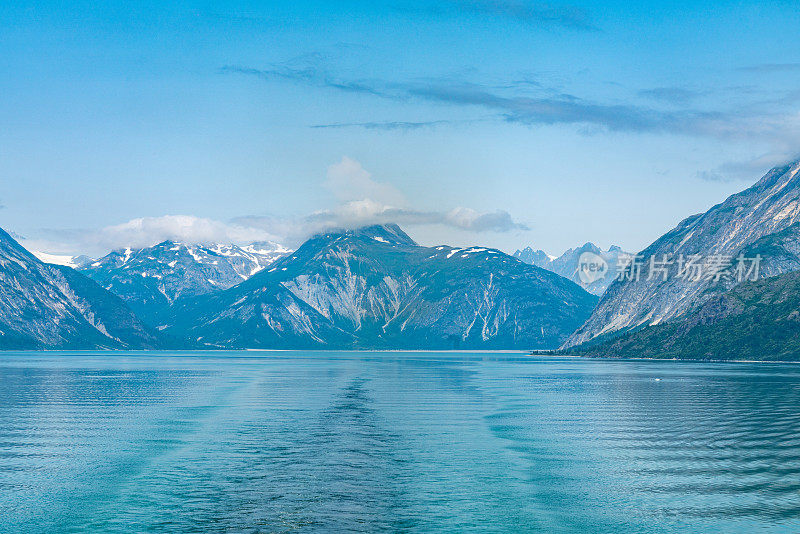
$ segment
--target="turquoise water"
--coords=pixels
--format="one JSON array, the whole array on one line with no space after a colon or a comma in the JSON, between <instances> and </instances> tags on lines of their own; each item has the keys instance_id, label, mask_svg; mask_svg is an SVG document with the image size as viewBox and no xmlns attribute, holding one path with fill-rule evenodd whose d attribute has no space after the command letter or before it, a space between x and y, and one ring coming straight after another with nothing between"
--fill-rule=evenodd
<instances>
[{"instance_id":1,"label":"turquoise water","mask_svg":"<svg viewBox=\"0 0 800 534\"><path fill-rule=\"evenodd\" d=\"M231 352L223 353L0 353L0 532L614 532L800 532L800 365L774 364L592 361L507 354Z\"/></svg>"}]
</instances>

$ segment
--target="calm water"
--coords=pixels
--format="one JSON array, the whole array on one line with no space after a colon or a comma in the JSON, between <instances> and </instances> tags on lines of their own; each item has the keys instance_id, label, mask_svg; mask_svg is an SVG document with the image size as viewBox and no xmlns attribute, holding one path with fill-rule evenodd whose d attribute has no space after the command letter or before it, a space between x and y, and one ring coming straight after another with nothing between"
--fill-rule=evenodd
<instances>
[{"instance_id":1,"label":"calm water","mask_svg":"<svg viewBox=\"0 0 800 534\"><path fill-rule=\"evenodd\" d=\"M800 532L800 365L590 361L497 354L243 352L239 353L0 353L0 532L124 531L129 532L382 532Z\"/></svg>"}]
</instances>

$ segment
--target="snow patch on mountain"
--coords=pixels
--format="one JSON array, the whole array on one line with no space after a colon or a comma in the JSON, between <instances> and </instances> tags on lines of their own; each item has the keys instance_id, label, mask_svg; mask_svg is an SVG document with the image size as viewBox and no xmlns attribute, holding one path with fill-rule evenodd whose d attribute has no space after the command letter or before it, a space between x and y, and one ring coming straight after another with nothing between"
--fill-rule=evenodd
<instances>
[{"instance_id":1,"label":"snow patch on mountain","mask_svg":"<svg viewBox=\"0 0 800 534\"><path fill-rule=\"evenodd\" d=\"M69 267L75 269L81 268L95 261L84 255L75 256L51 254L39 251L31 251L34 256L44 263Z\"/></svg>"},{"instance_id":2,"label":"snow patch on mountain","mask_svg":"<svg viewBox=\"0 0 800 534\"><path fill-rule=\"evenodd\" d=\"M268 242L258 242L242 247L232 244L213 244L203 245L166 241L144 249L125 249L113 252L89 265L82 267L81 271L123 299L147 321L156 313L181 298L193 297L227 289L255 275L291 251L280 245Z\"/></svg>"},{"instance_id":3,"label":"snow patch on mountain","mask_svg":"<svg viewBox=\"0 0 800 534\"><path fill-rule=\"evenodd\" d=\"M586 318L597 299L573 283L554 274L522 263L499 251L483 247L421 247L394 225L384 225L317 235L275 265L227 291L194 300L178 302L168 311L167 332L193 339L199 337L215 346L253 347L398 348L553 348Z\"/></svg>"},{"instance_id":4,"label":"snow patch on mountain","mask_svg":"<svg viewBox=\"0 0 800 534\"><path fill-rule=\"evenodd\" d=\"M551 255L542 250L535 250L530 247L516 251L513 256L523 262L551 271L580 285L589 292L599 296L605 292L618 275L620 259L631 256L631 254L624 251L619 246L613 245L608 249L603 249L589 242L579 247L569 249L558 257ZM608 270L603 278L588 283L581 279L578 272L581 255L590 252L602 258L608 266Z\"/></svg>"}]
</instances>

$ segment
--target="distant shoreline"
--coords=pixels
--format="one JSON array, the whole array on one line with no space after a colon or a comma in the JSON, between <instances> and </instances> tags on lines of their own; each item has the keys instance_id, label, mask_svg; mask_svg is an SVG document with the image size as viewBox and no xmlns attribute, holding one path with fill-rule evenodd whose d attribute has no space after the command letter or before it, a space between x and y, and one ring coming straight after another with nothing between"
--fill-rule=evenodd
<instances>
[{"instance_id":1,"label":"distant shoreline","mask_svg":"<svg viewBox=\"0 0 800 534\"><path fill-rule=\"evenodd\" d=\"M232 353L236 352L253 353L263 352L268 353L300 352L313 353L353 353L360 354L377 353L386 354L390 353L413 354L512 354L532 356L542 356L557 359L568 359L618 361L653 361L699 363L753 363L784 364L800 364L800 360L740 360L672 358L633 357L619 358L558 353L558 352L518 350L449 350L377 349L373 350L365 349L360 350L344 349L278 349L249 348L245 349L195 349L133 350L73 349L40 349L0 350L0 355L18 353L44 353L111 354L119 353L132 354L176 354L180 355L195 354Z\"/></svg>"},{"instance_id":2,"label":"distant shoreline","mask_svg":"<svg viewBox=\"0 0 800 534\"><path fill-rule=\"evenodd\" d=\"M0 349L0 354L7 353L97 353L105 354L122 353L204 353L227 352L299 352L332 353L340 352L355 353L439 353L484 354L511 354L530 355L530 350L461 350L445 349L439 350L415 349L292 349L245 348L241 349L203 348L203 349L81 349Z\"/></svg>"},{"instance_id":3,"label":"distant shoreline","mask_svg":"<svg viewBox=\"0 0 800 534\"><path fill-rule=\"evenodd\" d=\"M800 360L752 360L730 359L703 359L681 358L664 358L642 357L634 357L616 358L604 356L595 356L560 354L539 354L531 352L530 355L536 356L537 355L554 357L575 358L590 360L623 361L655 361L678 362L711 363L784 363L799 364Z\"/></svg>"}]
</instances>

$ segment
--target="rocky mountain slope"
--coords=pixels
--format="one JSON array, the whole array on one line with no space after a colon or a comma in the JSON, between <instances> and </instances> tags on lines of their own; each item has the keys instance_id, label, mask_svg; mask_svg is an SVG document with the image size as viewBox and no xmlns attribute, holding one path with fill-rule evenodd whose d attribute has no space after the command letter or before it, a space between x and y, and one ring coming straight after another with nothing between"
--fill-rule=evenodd
<instances>
[{"instance_id":1,"label":"rocky mountain slope","mask_svg":"<svg viewBox=\"0 0 800 534\"><path fill-rule=\"evenodd\" d=\"M575 284L548 271L523 263L497 250L481 248L420 247L396 225L385 225L319 235L255 276L226 291L176 303L162 315L161 327L171 334L184 336L212 346L284 348L470 348L523 349L556 347L587 318L597 299Z\"/></svg>"},{"instance_id":2,"label":"rocky mountain slope","mask_svg":"<svg viewBox=\"0 0 800 534\"><path fill-rule=\"evenodd\" d=\"M177 299L202 295L230 288L260 271L277 259L290 251L274 243L254 243L245 247L233 245L192 245L170 241L165 241L154 246L136 250L128 249L115 251L102 258L79 269L84 274L124 300L143 319L149 323L156 313L171 305Z\"/></svg>"},{"instance_id":3,"label":"rocky mountain slope","mask_svg":"<svg viewBox=\"0 0 800 534\"><path fill-rule=\"evenodd\" d=\"M584 345L570 352L582 355L621 358L664 358L720 360L761 360L800 361L800 272L791 273L741 284L729 291L712 297L696 310L673 322L639 329L601 343Z\"/></svg>"},{"instance_id":4,"label":"rocky mountain slope","mask_svg":"<svg viewBox=\"0 0 800 534\"><path fill-rule=\"evenodd\" d=\"M715 261L724 260L735 262L739 256L751 257L771 250L760 263L762 274L773 275L796 269L800 262L796 253L798 249L797 224L800 219L800 162L795 162L772 170L753 186L715 206L705 213L687 218L641 253L644 264L641 279L616 280L603 296L589 320L569 338L565 346L576 346L601 336L674 320L697 309L743 280L732 276L707 276L709 267L713 271ZM694 256L698 258L706 272L701 276L680 276L682 265L677 259ZM647 259L663 259L665 255L675 262L664 270L665 277L648 275Z\"/></svg>"},{"instance_id":5,"label":"rocky mountain slope","mask_svg":"<svg viewBox=\"0 0 800 534\"><path fill-rule=\"evenodd\" d=\"M608 250L604 250L590 242L579 247L570 249L558 257L550 255L541 250L535 250L530 247L514 252L514 256L522 261L548 270L573 281L591 293L599 296L604 293L617 276L617 270L620 256L630 255L617 246L612 245ZM603 277L595 279L582 279L579 273L579 267L582 256L587 252L597 255L607 264L607 270Z\"/></svg>"},{"instance_id":6,"label":"rocky mountain slope","mask_svg":"<svg viewBox=\"0 0 800 534\"><path fill-rule=\"evenodd\" d=\"M94 282L68 267L45 264L22 247L6 231L0 230L0 349L125 349L157 348L163 345L156 333L144 325L125 304L122 300L105 290Z\"/></svg>"}]
</instances>

